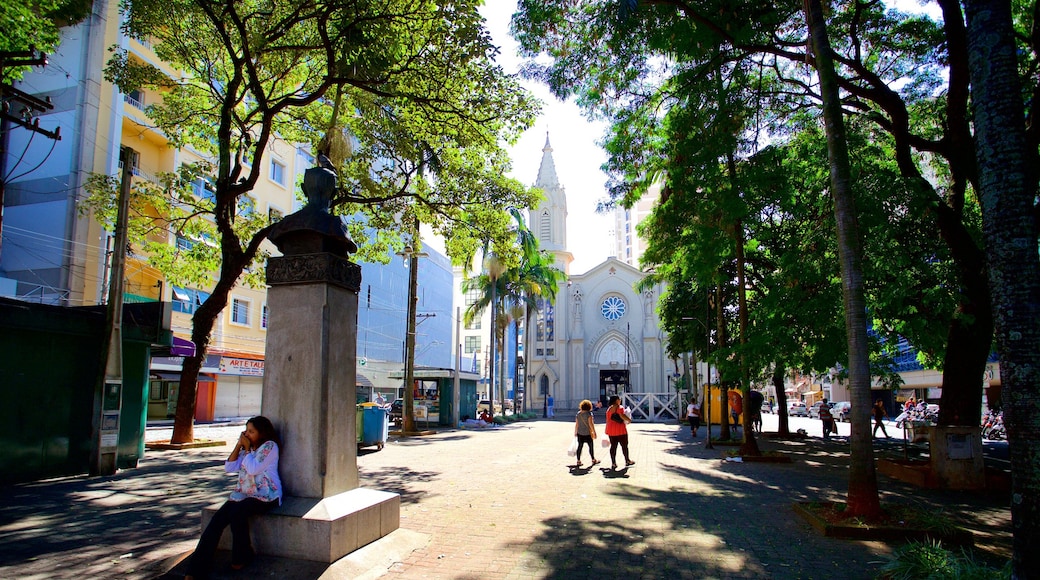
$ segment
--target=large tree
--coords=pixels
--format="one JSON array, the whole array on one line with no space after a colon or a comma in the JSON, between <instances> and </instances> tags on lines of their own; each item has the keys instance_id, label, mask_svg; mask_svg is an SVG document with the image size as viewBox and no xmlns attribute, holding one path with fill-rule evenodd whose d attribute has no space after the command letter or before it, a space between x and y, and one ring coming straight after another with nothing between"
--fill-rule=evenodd
<instances>
[{"instance_id":1,"label":"large tree","mask_svg":"<svg viewBox=\"0 0 1040 580\"><path fill-rule=\"evenodd\" d=\"M864 117L890 136L893 143L888 155L897 163L908 194L916 197L905 206L922 209L946 244L957 277L959 305L952 315L941 317L950 323L944 344L930 353L945 369L941 423L969 425L978 423L982 371L990 351L992 329L984 259L976 232L978 214L968 193L976 175L967 105L967 79L963 17L956 0L942 0L943 21L887 11L882 3L844 3L831 6L828 15L844 113ZM514 23L524 49L532 55L544 50L554 57L549 66L531 65L528 72L545 80L560 94L575 93L586 107L613 118L645 102L662 79L671 79L700 66L706 78L711 67L756 67L779 80L772 88L774 106L785 104L795 110L819 106L819 94L806 74L805 63L812 63L802 2L771 3L664 0L604 0L577 6L558 0L525 0ZM1024 53L1030 56L1030 66L1021 68L1026 78L1035 67L1028 25L1028 5L1019 5ZM783 116L778 116L770 132L784 133ZM716 46L725 48L720 59L715 56ZM920 328L906 323L907 333ZM697 88L691 83L681 89Z\"/></svg>"},{"instance_id":2,"label":"large tree","mask_svg":"<svg viewBox=\"0 0 1040 580\"><path fill-rule=\"evenodd\" d=\"M1024 105L1024 96L1036 91L1024 92L1017 76L1021 64L1016 56L1015 33L1012 23L1012 4L1007 0L966 0L972 97L977 146L986 248L990 266L990 286L992 290L1012 471L1011 505L1013 536L1012 577L1017 579L1036 578L1040 572L1040 262L1037 251L1038 226L1034 209L1038 191L1037 146L1027 135L1037 130Z\"/></svg>"},{"instance_id":3,"label":"large tree","mask_svg":"<svg viewBox=\"0 0 1040 580\"><path fill-rule=\"evenodd\" d=\"M194 204L213 221L219 261L211 294L193 315L192 337L197 354L184 360L173 442L191 441L197 379L215 321L227 303L229 293L249 266L259 260L270 224L242 219L239 202L261 177L261 158L274 138L317 144L333 157L342 158L340 192L333 205L344 214L366 213L367 219L350 224L351 235L363 239L366 226L380 233L374 241L399 248L397 223L427 222L449 239L448 252L455 257L470 253L477 240L504 241L508 232L507 207L526 207L533 198L516 182L503 177L509 165L499 141L514 139L532 120L536 105L525 91L494 63L495 52L474 0L316 0L258 3L229 0L128 0L124 32L150 41L157 56L177 74L138 61L117 50L107 72L125 93L144 86L162 92L163 101L148 107L147 113L175 147L190 146L212 158L212 200ZM334 156L335 143L349 144L349 155Z\"/></svg>"}]
</instances>

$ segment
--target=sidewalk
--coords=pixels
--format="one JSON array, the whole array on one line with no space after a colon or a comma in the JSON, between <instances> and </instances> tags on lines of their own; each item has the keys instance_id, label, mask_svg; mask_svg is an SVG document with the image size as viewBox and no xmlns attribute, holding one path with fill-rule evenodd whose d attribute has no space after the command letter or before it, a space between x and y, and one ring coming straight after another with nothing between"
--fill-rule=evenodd
<instances>
[{"instance_id":1,"label":"sidewalk","mask_svg":"<svg viewBox=\"0 0 1040 580\"><path fill-rule=\"evenodd\" d=\"M332 566L262 557L244 572L224 572L215 578L386 578L481 579L586 578L872 578L893 548L877 542L836 540L820 536L791 511L792 502L825 499L841 501L847 488L848 445L812 437L799 442L760 441L763 448L793 453L794 464L731 463L719 459L728 448L704 449L702 436L692 441L688 428L662 424L634 424L630 427L633 468L611 473L607 449L595 448L602 465L577 470L565 453L572 436L569 418L558 417L478 431L446 431L422 438L391 439L383 450L362 449L358 461L362 486L401 493L401 531ZM103 478L76 477L2 488L0 497L0 578L157 578L194 547L198 534L201 507L224 500L234 481L221 470L225 447L174 452L147 452L139 468ZM1007 498L988 492L950 492L921 490L878 475L884 502L918 502L946 511L972 530L983 553L1006 557L1010 544L1010 519ZM775 416L764 416L766 431L775 430ZM878 442L898 453L896 443Z\"/></svg>"}]
</instances>

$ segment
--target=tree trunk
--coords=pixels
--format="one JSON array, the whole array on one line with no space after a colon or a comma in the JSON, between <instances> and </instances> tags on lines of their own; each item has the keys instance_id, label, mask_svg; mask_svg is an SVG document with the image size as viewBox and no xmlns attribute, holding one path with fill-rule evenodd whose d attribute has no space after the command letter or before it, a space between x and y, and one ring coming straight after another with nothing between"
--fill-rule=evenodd
<instances>
[{"instance_id":1,"label":"tree trunk","mask_svg":"<svg viewBox=\"0 0 1040 580\"><path fill-rule=\"evenodd\" d=\"M198 308L192 318L192 340L195 344L195 356L186 357L183 363L178 391L178 397L171 443L180 444L191 443L193 439L193 424L196 404L198 377L209 348L212 331L221 313L227 304L229 294L244 267L235 268L233 263L221 271L221 278L211 294Z\"/></svg>"},{"instance_id":2,"label":"tree trunk","mask_svg":"<svg viewBox=\"0 0 1040 580\"><path fill-rule=\"evenodd\" d=\"M778 364L774 368L772 379L772 383L776 392L777 402L776 412L778 416L778 433L782 435L790 435L789 420L787 412L787 404L786 393L784 389L784 384L785 368Z\"/></svg>"},{"instance_id":3,"label":"tree trunk","mask_svg":"<svg viewBox=\"0 0 1040 580\"><path fill-rule=\"evenodd\" d=\"M862 267L862 245L851 183L851 174L846 135L836 73L820 0L807 0L806 6L816 70L819 76L830 169L831 192L834 201L848 343L852 433L847 514L851 516L876 517L881 513L870 426L872 399L870 390L871 380L868 352L866 308Z\"/></svg>"},{"instance_id":4,"label":"tree trunk","mask_svg":"<svg viewBox=\"0 0 1040 580\"><path fill-rule=\"evenodd\" d=\"M980 0L964 2L968 28L970 68L983 221L998 351L1000 355L1003 407L1008 436L1012 476L1011 512L1013 537L1012 578L1035 578L1040 566L1040 414L1035 411L1040 408L1040 261L1037 254L1037 225L1032 214L1036 192L1036 177L1025 132L1025 114L1019 82L1010 1Z\"/></svg>"}]
</instances>

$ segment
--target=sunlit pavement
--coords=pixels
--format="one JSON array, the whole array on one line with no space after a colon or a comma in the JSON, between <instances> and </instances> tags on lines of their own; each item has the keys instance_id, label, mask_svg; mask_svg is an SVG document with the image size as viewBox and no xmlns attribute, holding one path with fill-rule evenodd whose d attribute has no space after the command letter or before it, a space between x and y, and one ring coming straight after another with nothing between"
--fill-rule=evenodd
<instances>
[{"instance_id":1,"label":"sunlit pavement","mask_svg":"<svg viewBox=\"0 0 1040 580\"><path fill-rule=\"evenodd\" d=\"M791 418L791 430L805 429L810 436L802 441L759 440L763 449L789 452L795 460L790 464L735 463L721 459L733 447L704 448L704 428L694 441L688 427L671 424L631 424L631 468L611 472L607 448L595 447L600 464L590 469L587 454L580 469L565 453L572 437L572 411L557 410L557 417L480 431L445 431L429 436L389 440L383 450L362 449L358 461L362 486L401 493L401 527L425 537L425 545L365 577L469 579L588 578L873 578L893 548L882 543L836 540L820 536L792 511L792 502L815 500L843 501L848 485L848 424L839 424L839 437L823 442L818 419ZM192 549L198 536L198 514L201 507L224 498L234 481L220 469L226 448L174 452L148 452L140 467L109 478L73 478L4 488L0 500L0 578L153 578L171 559ZM1005 554L1010 542L1007 498L991 493L923 491L878 475L884 501L912 501L941 508L973 529L986 554ZM313 568L260 559L248 572L249 578L318 578ZM901 452L902 441L892 429L893 440L877 440L878 454ZM776 431L776 415L763 417L765 431ZM245 578L244 573L226 573L226 578Z\"/></svg>"}]
</instances>

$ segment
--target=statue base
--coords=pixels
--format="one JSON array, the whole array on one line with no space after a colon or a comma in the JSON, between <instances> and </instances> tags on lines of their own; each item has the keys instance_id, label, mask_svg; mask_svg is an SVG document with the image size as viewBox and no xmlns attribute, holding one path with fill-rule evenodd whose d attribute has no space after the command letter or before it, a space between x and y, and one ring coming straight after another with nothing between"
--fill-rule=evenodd
<instances>
[{"instance_id":1,"label":"statue base","mask_svg":"<svg viewBox=\"0 0 1040 580\"><path fill-rule=\"evenodd\" d=\"M257 554L330 563L397 530L400 524L400 494L361 488L357 488L326 498L304 498L284 497L282 505L265 514L252 518L250 522L250 534L253 547ZM202 510L202 524L203 530L222 504L216 504ZM220 549L231 550L231 530L226 528L219 545Z\"/></svg>"}]
</instances>

